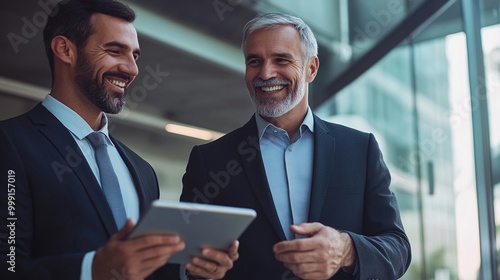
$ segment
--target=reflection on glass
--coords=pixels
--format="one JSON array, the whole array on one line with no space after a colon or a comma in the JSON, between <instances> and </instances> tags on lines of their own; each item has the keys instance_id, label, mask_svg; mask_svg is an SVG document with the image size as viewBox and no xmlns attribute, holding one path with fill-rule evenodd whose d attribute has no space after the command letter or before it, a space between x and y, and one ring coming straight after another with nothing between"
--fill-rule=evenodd
<instances>
[{"instance_id":1,"label":"reflection on glass","mask_svg":"<svg viewBox=\"0 0 500 280\"><path fill-rule=\"evenodd\" d=\"M351 31L350 35L350 39L353 56L358 57L371 48L392 29L403 20L408 13L407 0L372 1L356 0L351 0L349 3L349 27ZM420 3L424 1L415 1Z\"/></svg>"},{"instance_id":2,"label":"reflection on glass","mask_svg":"<svg viewBox=\"0 0 500 280\"><path fill-rule=\"evenodd\" d=\"M453 163L453 183L454 189L456 233L456 247L458 270L458 279L477 279L480 262L477 203L472 134L471 102L469 93L467 52L464 32L446 36L446 52L449 65L449 79L450 87L449 94L450 106L449 119L452 137Z\"/></svg>"}]
</instances>

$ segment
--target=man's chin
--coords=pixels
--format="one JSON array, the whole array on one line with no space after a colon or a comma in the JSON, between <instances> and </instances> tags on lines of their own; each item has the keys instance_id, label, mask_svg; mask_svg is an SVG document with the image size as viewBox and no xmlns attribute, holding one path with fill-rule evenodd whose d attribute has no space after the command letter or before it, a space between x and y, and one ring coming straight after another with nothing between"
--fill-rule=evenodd
<instances>
[{"instance_id":1,"label":"man's chin","mask_svg":"<svg viewBox=\"0 0 500 280\"><path fill-rule=\"evenodd\" d=\"M108 104L103 108L100 109L105 113L110 114L117 114L121 112L125 107L125 100L116 100L116 98L112 104Z\"/></svg>"},{"instance_id":2,"label":"man's chin","mask_svg":"<svg viewBox=\"0 0 500 280\"><path fill-rule=\"evenodd\" d=\"M265 117L274 118L282 116L284 114L283 110L281 110L278 108L270 109L272 108L264 107L266 108L261 107L257 107L257 113L262 116Z\"/></svg>"},{"instance_id":3,"label":"man's chin","mask_svg":"<svg viewBox=\"0 0 500 280\"><path fill-rule=\"evenodd\" d=\"M118 114L123 111L123 110L125 106L124 105L119 107L110 108L109 112L106 113L113 114Z\"/></svg>"}]
</instances>

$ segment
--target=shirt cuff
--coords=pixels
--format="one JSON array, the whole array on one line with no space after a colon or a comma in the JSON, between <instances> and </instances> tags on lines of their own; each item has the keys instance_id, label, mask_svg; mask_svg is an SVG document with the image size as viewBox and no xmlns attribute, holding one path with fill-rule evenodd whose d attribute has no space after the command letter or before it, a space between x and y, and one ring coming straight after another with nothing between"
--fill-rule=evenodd
<instances>
[{"instance_id":1,"label":"shirt cuff","mask_svg":"<svg viewBox=\"0 0 500 280\"><path fill-rule=\"evenodd\" d=\"M81 269L81 273L80 280L92 280L92 263L96 252L94 251L93 251L86 254L85 255L82 261Z\"/></svg>"}]
</instances>

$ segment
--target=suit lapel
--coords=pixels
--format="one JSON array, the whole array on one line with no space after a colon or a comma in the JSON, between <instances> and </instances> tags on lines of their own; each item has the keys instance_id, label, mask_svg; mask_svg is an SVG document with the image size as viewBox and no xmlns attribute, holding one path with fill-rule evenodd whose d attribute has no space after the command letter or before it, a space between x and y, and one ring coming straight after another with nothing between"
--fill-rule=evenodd
<instances>
[{"instance_id":1,"label":"suit lapel","mask_svg":"<svg viewBox=\"0 0 500 280\"><path fill-rule=\"evenodd\" d=\"M46 108L39 104L31 111L26 114L36 125L40 126L40 131L52 144L59 153L63 161L58 163L63 164L62 168L69 169L77 176L88 194L89 198L94 206L104 225L109 235L117 232L117 228L114 219L113 215L109 207L105 197L93 173L80 149L74 139L68 131ZM63 180L67 173L60 178Z\"/></svg>"},{"instance_id":2,"label":"suit lapel","mask_svg":"<svg viewBox=\"0 0 500 280\"><path fill-rule=\"evenodd\" d=\"M258 138L255 117L253 117L242 129L242 140L240 143L251 145L248 139L256 139L255 141L258 145L252 146L256 151L254 158L245 158L242 153L240 153L242 165L244 169L251 187L255 194L264 211L266 216L272 225L281 240L286 240L286 237L280 223L275 207L269 187L264 167L260 150L258 144Z\"/></svg>"},{"instance_id":3,"label":"suit lapel","mask_svg":"<svg viewBox=\"0 0 500 280\"><path fill-rule=\"evenodd\" d=\"M335 140L325 124L321 119L314 115L314 151L313 174L310 203L309 212L309 222L318 222L322 211L327 191L332 182L334 172L333 167L333 161L335 150Z\"/></svg>"}]
</instances>

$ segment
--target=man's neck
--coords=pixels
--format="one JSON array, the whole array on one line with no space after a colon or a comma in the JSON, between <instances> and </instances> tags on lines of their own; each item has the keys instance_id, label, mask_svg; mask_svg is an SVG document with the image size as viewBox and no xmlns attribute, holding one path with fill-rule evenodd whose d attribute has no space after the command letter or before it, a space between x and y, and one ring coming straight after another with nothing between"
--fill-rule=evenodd
<instances>
[{"instance_id":1,"label":"man's neck","mask_svg":"<svg viewBox=\"0 0 500 280\"><path fill-rule=\"evenodd\" d=\"M285 130L288 134L291 140L295 134L298 133L299 128L301 125L307 113L308 108L306 103L304 107L303 105L299 104L291 110L281 116L273 118L267 117L262 117L275 126Z\"/></svg>"},{"instance_id":2,"label":"man's neck","mask_svg":"<svg viewBox=\"0 0 500 280\"><path fill-rule=\"evenodd\" d=\"M95 131L99 130L102 126L102 121L103 113L97 108L85 97L74 89L70 89L66 87L60 87L53 85L51 92L51 96L71 109L79 115L88 123L91 128Z\"/></svg>"}]
</instances>

